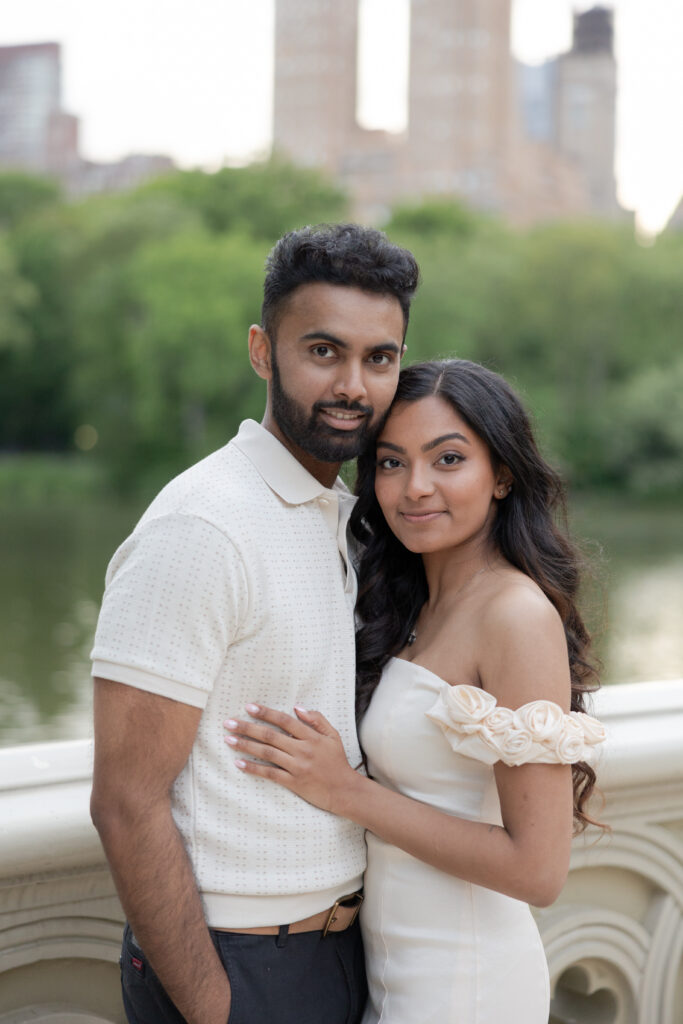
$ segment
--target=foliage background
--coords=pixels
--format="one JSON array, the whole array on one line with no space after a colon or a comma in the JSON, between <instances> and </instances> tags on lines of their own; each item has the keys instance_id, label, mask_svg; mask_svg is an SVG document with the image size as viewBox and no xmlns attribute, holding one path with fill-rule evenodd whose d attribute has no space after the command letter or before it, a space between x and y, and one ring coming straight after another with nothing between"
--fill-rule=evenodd
<instances>
[{"instance_id":1,"label":"foliage background","mask_svg":"<svg viewBox=\"0 0 683 1024\"><path fill-rule=\"evenodd\" d=\"M81 477L87 464L97 485L152 493L162 481L226 441L244 416L260 416L264 399L262 382L250 371L246 356L246 330L259 316L264 258L282 232L302 224L347 218L347 198L320 174L273 161L245 168L174 173L131 193L68 203L52 183L18 174L0 175L0 451L11 454L60 453ZM452 202L432 201L395 210L385 229L392 239L413 249L422 268L422 283L414 304L408 338L410 360L457 355L480 361L506 375L525 397L547 451L575 489L604 489L643 494L679 493L683 488L683 233L666 233L648 247L638 243L629 224L554 223L521 232Z\"/></svg>"}]
</instances>

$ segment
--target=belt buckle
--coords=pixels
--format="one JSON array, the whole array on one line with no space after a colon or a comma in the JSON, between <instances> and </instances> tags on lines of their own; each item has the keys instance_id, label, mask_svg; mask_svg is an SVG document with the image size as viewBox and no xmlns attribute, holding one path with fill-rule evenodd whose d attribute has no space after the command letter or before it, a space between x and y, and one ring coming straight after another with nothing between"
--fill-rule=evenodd
<instances>
[{"instance_id":1,"label":"belt buckle","mask_svg":"<svg viewBox=\"0 0 683 1024\"><path fill-rule=\"evenodd\" d=\"M340 906L345 906L353 900L355 904L351 904L354 908L354 914L346 927L351 927L357 918L361 906L365 896L361 892L357 892L338 898L335 902L330 911L322 932L322 938L326 937L332 925L336 919L336 913Z\"/></svg>"}]
</instances>

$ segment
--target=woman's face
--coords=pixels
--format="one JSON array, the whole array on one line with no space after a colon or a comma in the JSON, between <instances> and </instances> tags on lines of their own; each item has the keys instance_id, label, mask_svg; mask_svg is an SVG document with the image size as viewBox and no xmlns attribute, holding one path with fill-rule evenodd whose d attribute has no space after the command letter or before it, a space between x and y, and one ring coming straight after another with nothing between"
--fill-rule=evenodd
<instances>
[{"instance_id":1,"label":"woman's face","mask_svg":"<svg viewBox=\"0 0 683 1024\"><path fill-rule=\"evenodd\" d=\"M492 464L489 448L447 402L439 397L431 396L414 402L398 404L391 412L377 442L376 495L388 525L407 549L422 554L477 543L488 538L495 515L495 500L507 493L510 476L504 466L498 472Z\"/></svg>"}]
</instances>

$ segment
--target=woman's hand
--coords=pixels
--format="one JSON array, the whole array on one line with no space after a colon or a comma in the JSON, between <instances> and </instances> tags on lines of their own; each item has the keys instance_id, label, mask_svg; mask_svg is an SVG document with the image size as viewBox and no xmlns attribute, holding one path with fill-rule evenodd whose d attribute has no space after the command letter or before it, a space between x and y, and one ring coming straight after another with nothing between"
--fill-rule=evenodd
<instances>
[{"instance_id":1,"label":"woman's hand","mask_svg":"<svg viewBox=\"0 0 683 1024\"><path fill-rule=\"evenodd\" d=\"M227 732L226 741L233 749L260 759L256 761L239 759L235 762L237 767L244 772L274 781L295 793L313 805L333 813L342 813L341 800L346 789L356 776L354 769L348 763L340 736L321 713L294 707L296 717L264 706L251 704L246 706L247 712L259 722L228 720L223 724Z\"/></svg>"}]
</instances>

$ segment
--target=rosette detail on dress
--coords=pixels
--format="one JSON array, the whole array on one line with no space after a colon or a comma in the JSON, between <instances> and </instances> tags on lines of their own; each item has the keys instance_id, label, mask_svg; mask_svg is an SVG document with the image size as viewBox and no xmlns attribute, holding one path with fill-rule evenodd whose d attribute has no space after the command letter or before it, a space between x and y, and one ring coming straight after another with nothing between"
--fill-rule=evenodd
<instances>
[{"instance_id":1,"label":"rosette detail on dress","mask_svg":"<svg viewBox=\"0 0 683 1024\"><path fill-rule=\"evenodd\" d=\"M480 688L467 684L451 685L444 683L437 701L425 714L439 726L454 751L489 764L501 761L510 767L529 763L572 764L581 761L589 763L595 759L598 746L607 738L604 726L595 718L583 712L565 713L556 703L546 700L532 701L515 710L498 706L495 697Z\"/></svg>"}]
</instances>

